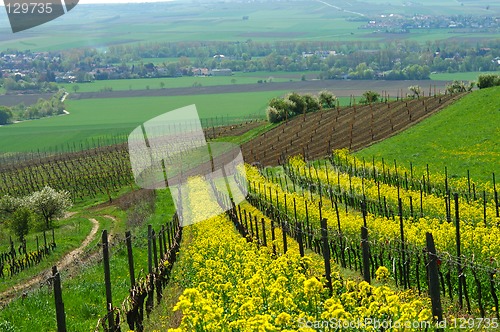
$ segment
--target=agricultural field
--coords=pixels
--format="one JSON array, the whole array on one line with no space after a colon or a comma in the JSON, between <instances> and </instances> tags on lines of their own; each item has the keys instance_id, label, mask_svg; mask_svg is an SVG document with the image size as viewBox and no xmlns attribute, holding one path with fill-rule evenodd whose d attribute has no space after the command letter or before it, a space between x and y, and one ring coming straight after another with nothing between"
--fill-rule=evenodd
<instances>
[{"instance_id":1,"label":"agricultural field","mask_svg":"<svg viewBox=\"0 0 500 332\"><path fill-rule=\"evenodd\" d=\"M498 39L498 29L412 29L402 32L366 28L369 21L408 15L500 16L500 4L490 0L403 0L193 1L178 0L162 3L80 5L67 14L38 28L11 35L5 11L0 7L0 50L62 51L63 56L33 63L43 75L48 66L75 60L75 72L108 69L107 64L139 65L150 62L165 68L191 53L188 60L195 68L220 66L213 56L223 46L236 67L244 61L260 71L233 70L231 77L186 77L110 80L60 84L69 94L64 102L67 114L0 126L0 332L69 331L73 332L159 331L174 332L207 331L369 331L494 331L500 329L500 211L498 181L500 158L500 87L454 91L447 89L451 80L475 81L482 72L454 73L460 67L448 65L457 45L471 45L471 54L489 52L485 64L496 67L497 49L480 49L480 41ZM148 176L149 169L134 175L127 139L130 132L151 118L191 104L196 105L210 150L211 176L192 177L176 188L168 177L154 190L141 188L139 178ZM264 121L270 100L293 92L316 95L324 89L339 97L314 108L314 98L282 101L290 107L280 124ZM402 54L409 55L396 70L422 72L408 60L443 63L443 73L433 73L428 80L385 81L380 79ZM218 169L224 163L215 145L223 142L240 147L245 164ZM16 83L12 78L8 89L0 88L0 103L33 102L42 94L19 95L8 90ZM309 48L335 44L346 59L333 55L318 62ZM361 59L382 69L371 79L361 79L374 68L348 62ZM377 101L359 103L366 92L379 92ZM17 57L0 58L0 67L16 62ZM181 177L194 172L196 164L181 169ZM443 40L442 59L434 59L439 42ZM161 176L168 174L166 158L160 165ZM149 153L152 137L144 137ZM430 48L419 55L411 49ZM485 69L471 61L468 68ZM395 54L378 46L394 47Z\"/></svg>"},{"instance_id":2,"label":"agricultural field","mask_svg":"<svg viewBox=\"0 0 500 332\"><path fill-rule=\"evenodd\" d=\"M367 317L407 321L416 324L432 324L434 306L429 299L425 265L434 261L421 250L431 248L423 239L427 231L433 234L442 272L446 277L441 296L443 319L466 317L485 317L491 323L496 321L497 265L497 234L494 225L498 222L495 186L477 178L478 168L471 166L471 180L433 169L428 174L416 165L409 168L405 165L358 159L345 151L337 151L326 161L306 163L299 156L281 167L260 169L248 167L246 171L250 193L246 201L231 209L228 198L219 195L219 202L207 200L207 187L193 181L187 203L193 211L230 210L207 221L183 227L182 238L173 239L172 201L168 192L158 191L154 200L158 210L142 212L133 208L147 205L147 201L122 200L115 192L123 185L132 191L133 184L120 183L113 169L126 164L126 157L117 150L122 157L101 158L94 171L87 171L88 186L73 187L83 195L76 195L75 218L98 219L100 230L107 228L111 233L111 289L115 310L110 314L123 328L133 329L123 317L134 317L134 325L145 323L148 329L167 330L170 326L186 332L199 323L199 329L218 332L223 325L245 330L264 324L276 330L295 329L322 319L362 320ZM84 263L77 269L61 269L67 327L75 331L86 331L98 325L103 331L107 325L103 282L105 278L100 259L101 249L95 237L82 257ZM0 311L0 325L7 331L27 330L26 320L19 318L27 313L36 318L30 321L30 327L42 331L54 330L56 323L52 294L43 289L29 294L25 300L16 299ZM442 114L462 112L479 99L496 100L497 88L473 92L420 124L432 127L428 122ZM455 101L454 96L434 96L408 101L395 101L393 109L411 109ZM124 230L133 229L133 247L137 284L136 293L128 294L130 284ZM463 226L462 250L463 260L458 260L454 244L453 203L457 206ZM368 228L372 256L364 263L359 231L362 224ZM74 161L60 157L58 170L75 169ZM76 174L67 176L63 182L55 172L51 179L63 185L79 178ZM492 146L484 145L482 149L493 152L488 165L498 164L498 156ZM495 109L493 104L486 104L485 111L476 113L479 120L492 117L487 110ZM143 323L134 312L144 305L149 317ZM149 259L155 268L147 266L147 247L153 245L160 253L149 250ZM89 152L82 163L89 169L94 152ZM160 236L146 235L147 224L151 224ZM456 272L460 267L469 272L464 279L458 278ZM442 155L454 160L453 150L442 150ZM463 301L463 309L452 309L459 298ZM22 178L37 178L25 168ZM41 176L51 169L39 164ZM461 293L456 289L465 283L468 288ZM44 264L58 261L54 254ZM167 235L160 227L167 225L170 230ZM36 270L28 270L27 279L34 275ZM282 127L276 126L270 131L282 132ZM435 135L426 134L427 140L435 140ZM94 208L100 200L109 203ZM457 194L455 202L447 190ZM457 116L450 116L448 122L457 121ZM474 129L488 129L476 123ZM85 193L90 189L96 190L92 196ZM166 287L163 299L157 296ZM324 251L324 239L330 243ZM244 177L235 177L238 182L244 181ZM482 251L475 252L478 242ZM147 273L155 279L143 278ZM327 226L319 224L326 219ZM402 205L398 213L399 198ZM154 287L147 280L154 280ZM290 302L283 306L285 298Z\"/></svg>"},{"instance_id":3,"label":"agricultural field","mask_svg":"<svg viewBox=\"0 0 500 332\"><path fill-rule=\"evenodd\" d=\"M188 105L195 104L201 118L207 126L241 122L242 119L264 118L267 102L273 97L282 95L286 91L272 91L268 92L223 94L195 95L167 97L109 98L94 99L66 100L68 115L24 122L0 128L1 143L0 152L18 152L56 150L69 150L75 145L96 146L98 140L108 143L118 137L120 142L125 141L127 136L135 127L156 116L177 108Z\"/></svg>"},{"instance_id":4,"label":"agricultural field","mask_svg":"<svg viewBox=\"0 0 500 332\"><path fill-rule=\"evenodd\" d=\"M180 1L161 3L118 5L80 5L74 10L60 18L38 28L36 32L26 31L12 36L6 23L0 27L0 49L28 49L35 51L62 50L71 48L88 47L105 48L111 45L154 42L178 42L206 40L233 41L253 40L258 41L283 40L332 40L336 41L385 40L385 36L358 29L361 25L365 24L368 16L384 14L409 14L458 15L464 13L482 15L486 14L497 15L500 9L498 4L479 1L448 1L436 3L428 1L408 2L404 1L392 2L389 6L384 2L376 0L333 3L326 1L254 2L227 2L223 4L208 1L200 4ZM440 29L435 31L418 32L407 34L391 34L390 39L412 39L420 41L456 38L480 38L488 35L465 32L448 33L452 30ZM0 11L1 22L7 22L5 11Z\"/></svg>"},{"instance_id":5,"label":"agricultural field","mask_svg":"<svg viewBox=\"0 0 500 332\"><path fill-rule=\"evenodd\" d=\"M431 161L429 166L433 171L442 173L447 166L449 176L461 178L467 175L467 170L472 170L470 175L485 182L492 182L492 173L500 174L500 148L496 142L500 142L500 131L498 125L500 118L497 101L500 97L500 88L496 87L477 91L467 96L448 108L445 112L441 112L417 125L394 137L362 150L355 155L369 159L374 156L378 159L395 160L404 165L412 164L422 169Z\"/></svg>"},{"instance_id":6,"label":"agricultural field","mask_svg":"<svg viewBox=\"0 0 500 332\"><path fill-rule=\"evenodd\" d=\"M85 84L79 84L80 88L76 94L70 89L70 96L65 102L69 115L34 120L0 127L0 137L5 144L0 145L0 153L10 152L47 151L64 151L80 149L81 144L85 147L106 144L126 141L126 137L133 128L152 117L183 106L195 104L205 126L214 126L238 122L242 119L265 119L265 110L270 99L294 91L302 93L316 94L322 90L328 90L338 96L341 106L349 105L352 101L352 95L357 101L365 91L372 90L393 98L397 95L408 93L407 87L420 84L426 93L444 91L446 81L387 81L369 80L365 81L337 80L322 81L318 80L298 81L290 82L290 76L281 73L278 80L269 83L235 84L195 87L161 89L159 83L167 80L159 80L156 88L138 90L118 89L111 92L84 92ZM122 87L131 85L135 80L112 81ZM259 72L256 77L269 77L267 72ZM185 82L195 78L174 78L172 84L178 79ZM0 96L0 100L12 99L12 96ZM150 82L149 80L138 80L140 84ZM206 76L198 81L213 79ZM246 73L243 80L249 79ZM99 82L99 86L108 84Z\"/></svg>"},{"instance_id":7,"label":"agricultural field","mask_svg":"<svg viewBox=\"0 0 500 332\"><path fill-rule=\"evenodd\" d=\"M346 148L355 151L395 135L401 131L443 109L460 98L461 95L432 95L428 97L417 99L400 99L389 102L380 102L368 105L352 105L348 107L310 113L305 116L300 115L247 143L242 146L247 162L259 162L265 165L277 165L283 163L288 157L300 154L310 160L320 158L329 154L332 149Z\"/></svg>"},{"instance_id":8,"label":"agricultural field","mask_svg":"<svg viewBox=\"0 0 500 332\"><path fill-rule=\"evenodd\" d=\"M90 83L63 83L58 85L70 92L80 93L83 92L97 92L109 90L118 91L144 90L155 89L183 88L190 87L214 86L243 84L258 84L258 81L275 82L279 82L300 81L301 74L289 75L289 77L282 77L281 73L236 73L229 77L218 77L214 76L206 77L187 77L165 78L132 79L110 80L95 81Z\"/></svg>"},{"instance_id":9,"label":"agricultural field","mask_svg":"<svg viewBox=\"0 0 500 332\"><path fill-rule=\"evenodd\" d=\"M461 81L473 81L477 82L478 77L481 75L490 74L495 74L499 76L500 72L465 72L463 73L435 73L430 75L431 80L444 81L452 81L456 80Z\"/></svg>"}]
</instances>

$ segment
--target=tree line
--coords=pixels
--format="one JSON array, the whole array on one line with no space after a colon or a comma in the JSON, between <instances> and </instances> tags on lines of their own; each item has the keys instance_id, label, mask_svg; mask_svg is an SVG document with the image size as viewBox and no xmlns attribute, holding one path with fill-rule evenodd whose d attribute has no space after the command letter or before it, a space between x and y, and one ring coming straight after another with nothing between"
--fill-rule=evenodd
<instances>
[{"instance_id":1,"label":"tree line","mask_svg":"<svg viewBox=\"0 0 500 332\"><path fill-rule=\"evenodd\" d=\"M35 104L27 106L23 103L21 103L11 107L5 106L0 106L0 125L4 125L12 123L14 121L19 121L36 119L64 114L65 106L62 100L65 93L64 89L57 92L49 99L40 98Z\"/></svg>"},{"instance_id":2,"label":"tree line","mask_svg":"<svg viewBox=\"0 0 500 332\"><path fill-rule=\"evenodd\" d=\"M42 83L55 82L58 75L68 75L78 82L85 82L93 80L120 79L147 77L176 77L182 75L193 75L192 68L226 68L236 71L287 71L292 72L315 71L321 79L337 79L341 78L362 79L416 80L429 78L430 72L451 72L494 71L499 69L500 49L500 39L476 41L429 41L423 44L407 40L395 40L384 43L375 42L289 41L259 42L250 40L227 42L208 41L195 42L149 43L130 45L120 45L110 46L106 52L90 48L51 52L45 57L35 57L31 51L6 51L30 57L29 68L19 68L0 57L0 67L8 68L12 71L25 69L26 75L5 78L0 81L5 89L14 91L38 89L54 89L53 85ZM151 59L176 57L177 61L168 61L158 64Z\"/></svg>"},{"instance_id":3,"label":"tree line","mask_svg":"<svg viewBox=\"0 0 500 332\"><path fill-rule=\"evenodd\" d=\"M272 123L276 123L287 120L298 115L321 110L321 109L334 108L337 102L337 97L328 91L325 90L320 92L318 96L308 94L304 95L301 95L295 92L290 93L283 97L272 98L269 102L266 112L268 121Z\"/></svg>"}]
</instances>

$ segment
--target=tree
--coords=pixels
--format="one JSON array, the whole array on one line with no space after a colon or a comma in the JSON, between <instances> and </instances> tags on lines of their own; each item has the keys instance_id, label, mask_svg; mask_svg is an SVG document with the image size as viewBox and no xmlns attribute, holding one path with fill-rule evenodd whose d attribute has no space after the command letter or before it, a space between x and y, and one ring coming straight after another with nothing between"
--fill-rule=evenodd
<instances>
[{"instance_id":1,"label":"tree","mask_svg":"<svg viewBox=\"0 0 500 332\"><path fill-rule=\"evenodd\" d=\"M160 82L160 88L163 89L165 88L165 84L162 80L162 82Z\"/></svg>"},{"instance_id":2,"label":"tree","mask_svg":"<svg viewBox=\"0 0 500 332\"><path fill-rule=\"evenodd\" d=\"M47 186L40 191L34 193L27 197L27 206L33 210L33 212L40 216L43 220L45 224L45 229L52 229L52 221L56 218L60 218L64 216L64 214L72 205L69 192L65 191L58 191Z\"/></svg>"},{"instance_id":3,"label":"tree","mask_svg":"<svg viewBox=\"0 0 500 332\"><path fill-rule=\"evenodd\" d=\"M12 114L11 109L5 106L0 106L0 125L4 125L10 123L10 122L12 118Z\"/></svg>"},{"instance_id":4,"label":"tree","mask_svg":"<svg viewBox=\"0 0 500 332\"><path fill-rule=\"evenodd\" d=\"M360 101L360 103L367 104L369 104L374 103L378 101L380 97L380 94L374 91L370 90L367 91L363 93L363 97Z\"/></svg>"},{"instance_id":5,"label":"tree","mask_svg":"<svg viewBox=\"0 0 500 332\"><path fill-rule=\"evenodd\" d=\"M279 116L274 116L274 114L271 114L271 118L279 119L275 121L277 122L288 119L288 117L292 117L294 114L295 103L290 100L286 98L272 98L269 103L269 107L274 109L274 110L280 114ZM269 112L273 113L275 111L268 111L269 114ZM268 120L270 117L268 113L268 115ZM270 122L274 122L272 121L270 120Z\"/></svg>"},{"instance_id":6,"label":"tree","mask_svg":"<svg viewBox=\"0 0 500 332\"><path fill-rule=\"evenodd\" d=\"M29 225L32 219L32 214L28 207L25 206L25 202L23 199L5 195L0 200L0 220L5 220L7 225L21 242L24 242L24 237L28 234L29 230Z\"/></svg>"},{"instance_id":7,"label":"tree","mask_svg":"<svg viewBox=\"0 0 500 332\"><path fill-rule=\"evenodd\" d=\"M414 86L409 86L408 89L413 95L413 97L419 99L419 98L422 94L422 90L420 86L416 85L412 85Z\"/></svg>"},{"instance_id":8,"label":"tree","mask_svg":"<svg viewBox=\"0 0 500 332\"><path fill-rule=\"evenodd\" d=\"M73 85L73 87L72 88L75 93L79 90L80 86L79 88L79 85Z\"/></svg>"},{"instance_id":9,"label":"tree","mask_svg":"<svg viewBox=\"0 0 500 332\"><path fill-rule=\"evenodd\" d=\"M289 100L294 104L290 112L294 115L302 114L304 113L305 114L307 110L307 105L303 97L297 93L296 92L292 92L285 98Z\"/></svg>"},{"instance_id":10,"label":"tree","mask_svg":"<svg viewBox=\"0 0 500 332\"><path fill-rule=\"evenodd\" d=\"M309 95L305 95L304 94L303 99L306 105L306 112L313 112L317 111L321 109L321 106L318 100L315 96Z\"/></svg>"},{"instance_id":11,"label":"tree","mask_svg":"<svg viewBox=\"0 0 500 332\"><path fill-rule=\"evenodd\" d=\"M176 63L171 62L166 65L167 75L167 76L171 77L175 77L179 75L178 74L179 69Z\"/></svg>"},{"instance_id":12,"label":"tree","mask_svg":"<svg viewBox=\"0 0 500 332\"><path fill-rule=\"evenodd\" d=\"M269 106L266 111L267 118L270 123L276 123L280 122L284 120L284 115L282 110L279 110L274 107L270 106Z\"/></svg>"},{"instance_id":13,"label":"tree","mask_svg":"<svg viewBox=\"0 0 500 332\"><path fill-rule=\"evenodd\" d=\"M447 91L452 94L455 93L470 92L473 88L475 84L474 82L470 82L467 86L465 82L456 80L451 83L452 84L447 85Z\"/></svg>"},{"instance_id":14,"label":"tree","mask_svg":"<svg viewBox=\"0 0 500 332\"><path fill-rule=\"evenodd\" d=\"M334 108L336 103L337 97L330 92L325 90L324 90L319 93L319 102L322 108L328 109L329 108Z\"/></svg>"},{"instance_id":15,"label":"tree","mask_svg":"<svg viewBox=\"0 0 500 332\"><path fill-rule=\"evenodd\" d=\"M1 198L0 199L0 214L11 214L17 210L22 204L22 200L18 198L7 195L6 195Z\"/></svg>"},{"instance_id":16,"label":"tree","mask_svg":"<svg viewBox=\"0 0 500 332\"><path fill-rule=\"evenodd\" d=\"M32 213L29 208L23 206L18 209L12 214L11 219L9 223L9 227L16 236L20 242L24 242L25 237L29 232L29 228L32 221L33 217Z\"/></svg>"}]
</instances>

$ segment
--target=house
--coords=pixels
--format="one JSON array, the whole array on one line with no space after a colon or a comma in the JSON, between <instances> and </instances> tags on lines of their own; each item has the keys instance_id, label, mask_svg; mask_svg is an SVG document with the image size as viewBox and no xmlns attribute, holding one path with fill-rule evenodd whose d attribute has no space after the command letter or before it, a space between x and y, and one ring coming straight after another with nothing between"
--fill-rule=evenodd
<instances>
[{"instance_id":1,"label":"house","mask_svg":"<svg viewBox=\"0 0 500 332\"><path fill-rule=\"evenodd\" d=\"M208 76L209 74L209 69L207 68L192 68L193 77L194 76Z\"/></svg>"}]
</instances>

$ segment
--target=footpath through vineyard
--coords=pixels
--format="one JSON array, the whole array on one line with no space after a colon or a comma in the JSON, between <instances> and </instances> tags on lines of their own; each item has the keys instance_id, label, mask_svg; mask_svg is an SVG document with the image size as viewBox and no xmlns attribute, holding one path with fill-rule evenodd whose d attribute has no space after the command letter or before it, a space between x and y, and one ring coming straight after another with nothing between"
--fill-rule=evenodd
<instances>
[{"instance_id":1,"label":"footpath through vineyard","mask_svg":"<svg viewBox=\"0 0 500 332\"><path fill-rule=\"evenodd\" d=\"M40 273L26 281L24 281L1 293L0 294L0 298L2 305L6 305L11 301L20 296L20 294L24 294L31 289L37 286L44 286L43 282L51 278L52 273L50 269ZM95 239L99 227L99 223L96 219L92 218L90 220L93 226L90 232L80 246L68 253L58 261L54 263L61 270L70 268L75 262L81 263L80 258L88 245Z\"/></svg>"}]
</instances>

